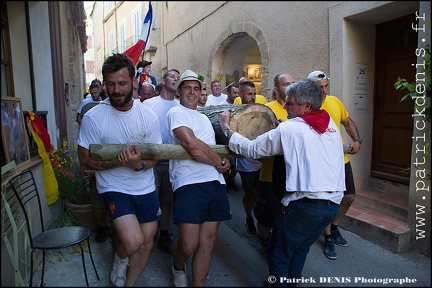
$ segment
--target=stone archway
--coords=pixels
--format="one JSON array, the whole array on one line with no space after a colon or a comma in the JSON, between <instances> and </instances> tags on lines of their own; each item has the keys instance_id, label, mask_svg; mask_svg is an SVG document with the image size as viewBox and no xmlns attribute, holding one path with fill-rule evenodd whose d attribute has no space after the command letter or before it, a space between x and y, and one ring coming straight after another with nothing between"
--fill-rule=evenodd
<instances>
[{"instance_id":1,"label":"stone archway","mask_svg":"<svg viewBox=\"0 0 432 288\"><path fill-rule=\"evenodd\" d=\"M225 32L220 35L218 41L221 44L212 51L213 56L214 54L211 70L211 79L221 78L224 87L228 85L226 73L230 76L239 74L239 78L243 76L245 64L253 63L259 59L260 63L255 63L261 65L261 82L260 93L266 96L270 96L270 88L273 85L269 81L268 69L269 59L267 42L261 29L253 23L245 21L237 21L230 24ZM234 63L232 68L230 63Z\"/></svg>"}]
</instances>

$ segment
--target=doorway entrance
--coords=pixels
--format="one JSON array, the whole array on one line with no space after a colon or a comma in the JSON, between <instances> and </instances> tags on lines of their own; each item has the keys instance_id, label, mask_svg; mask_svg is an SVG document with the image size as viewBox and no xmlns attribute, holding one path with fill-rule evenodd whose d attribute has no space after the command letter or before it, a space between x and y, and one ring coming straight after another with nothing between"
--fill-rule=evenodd
<instances>
[{"instance_id":1,"label":"doorway entrance","mask_svg":"<svg viewBox=\"0 0 432 288\"><path fill-rule=\"evenodd\" d=\"M409 184L413 125L414 102L411 98L401 102L403 95L407 94L408 90L395 90L394 84L399 77L404 78L411 82L415 80L416 71L412 64L416 62L415 50L417 45L417 35L410 25L415 22L414 14L376 25L376 64L374 100L373 140L372 151L372 164L371 175L383 179L404 184Z\"/></svg>"}]
</instances>

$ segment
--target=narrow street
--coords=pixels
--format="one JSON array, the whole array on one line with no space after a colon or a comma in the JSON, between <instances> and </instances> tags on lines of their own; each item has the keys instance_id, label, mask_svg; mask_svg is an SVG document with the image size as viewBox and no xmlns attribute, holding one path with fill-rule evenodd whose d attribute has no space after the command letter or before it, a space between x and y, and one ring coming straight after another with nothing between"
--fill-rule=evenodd
<instances>
[{"instance_id":1,"label":"narrow street","mask_svg":"<svg viewBox=\"0 0 432 288\"><path fill-rule=\"evenodd\" d=\"M328 260L323 253L323 237L312 246L303 271L303 277L308 283L299 284L299 287L355 286L360 287L380 286L417 287L431 287L431 262L429 258L419 253L411 251L399 254L395 254L348 231L341 230L350 245L346 247L335 247L338 254L338 260ZM245 216L241 201L243 195L242 191L228 193L232 212L232 219L221 224L211 267L206 286L211 287L262 287L268 275L267 263L261 251L261 246L254 236L247 233L244 223ZM51 254L48 257L45 276L45 286L85 286L80 254L63 249L61 257ZM172 287L171 256L154 247L148 265L136 283L135 287ZM88 254L85 255L90 286L103 287L111 286L109 275L113 254L111 238L103 243L90 242L93 254L101 280L97 281ZM186 269L191 282L190 258ZM171 231L176 239L176 229L173 224ZM241 187L238 175L235 182ZM405 281L404 285L393 281Z\"/></svg>"}]
</instances>

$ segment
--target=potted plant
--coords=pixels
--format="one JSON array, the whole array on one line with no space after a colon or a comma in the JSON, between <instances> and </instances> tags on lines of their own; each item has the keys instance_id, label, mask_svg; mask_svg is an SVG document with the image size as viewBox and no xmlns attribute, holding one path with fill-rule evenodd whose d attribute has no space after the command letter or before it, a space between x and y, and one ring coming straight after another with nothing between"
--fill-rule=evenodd
<instances>
[{"instance_id":1,"label":"potted plant","mask_svg":"<svg viewBox=\"0 0 432 288\"><path fill-rule=\"evenodd\" d=\"M68 219L68 224L64 225L72 225L76 224L83 225L93 230L97 226L96 219L94 215L89 192L88 180L83 177L80 171L80 167L77 152L76 146L73 146L71 150L68 147L68 143L65 139L59 146L57 150L51 150L50 157L54 172L58 185L58 189L64 204L64 209L63 213L67 215L61 215L59 221L64 222L60 219ZM73 221L73 217L68 213L72 213L78 221Z\"/></svg>"}]
</instances>

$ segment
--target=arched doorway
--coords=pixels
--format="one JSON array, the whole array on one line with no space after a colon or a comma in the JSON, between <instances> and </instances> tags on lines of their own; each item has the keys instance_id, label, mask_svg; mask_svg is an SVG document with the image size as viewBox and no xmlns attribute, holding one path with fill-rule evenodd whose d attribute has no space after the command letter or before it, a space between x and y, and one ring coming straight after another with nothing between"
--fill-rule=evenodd
<instances>
[{"instance_id":1,"label":"arched doorway","mask_svg":"<svg viewBox=\"0 0 432 288\"><path fill-rule=\"evenodd\" d=\"M212 79L217 79L221 81L223 87L250 73L252 75L256 75L254 81L257 87L257 94L263 94L267 99L271 99L271 87L273 87L273 81L269 79L268 70L269 63L268 46L262 30L253 23L245 21L232 22L223 35L220 35L218 43L222 43L212 51L214 56L212 63L209 78Z\"/></svg>"},{"instance_id":2,"label":"arched doorway","mask_svg":"<svg viewBox=\"0 0 432 288\"><path fill-rule=\"evenodd\" d=\"M261 65L261 54L258 46L255 40L251 36L244 34L235 38L235 40L232 44L226 51L222 67L222 80L223 86L226 86L233 82L237 82L243 76L247 77L254 82L257 88L257 94L261 94L261 84L262 80Z\"/></svg>"}]
</instances>

